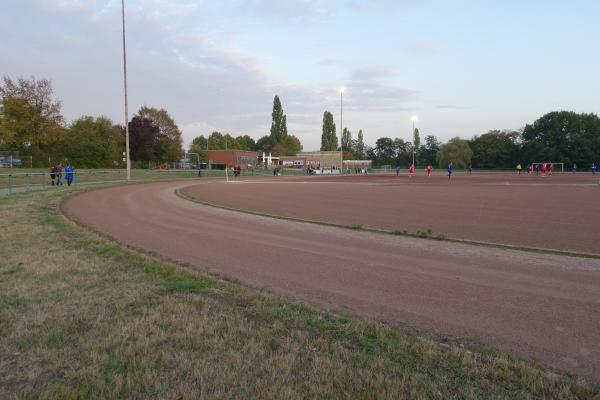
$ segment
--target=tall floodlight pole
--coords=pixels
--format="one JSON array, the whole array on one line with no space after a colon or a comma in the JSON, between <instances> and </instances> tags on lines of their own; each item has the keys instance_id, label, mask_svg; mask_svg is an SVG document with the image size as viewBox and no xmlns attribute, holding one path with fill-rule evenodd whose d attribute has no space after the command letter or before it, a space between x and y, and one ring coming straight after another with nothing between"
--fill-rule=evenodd
<instances>
[{"instance_id":1,"label":"tall floodlight pole","mask_svg":"<svg viewBox=\"0 0 600 400\"><path fill-rule=\"evenodd\" d=\"M340 91L340 133L341 131L340 145L341 153L340 174L342 174L343 170L343 95L345 90L344 88L340 88L339 93Z\"/></svg>"},{"instance_id":2,"label":"tall floodlight pole","mask_svg":"<svg viewBox=\"0 0 600 400\"><path fill-rule=\"evenodd\" d=\"M415 137L415 124L418 120L418 118L416 115L411 117L412 125L413 145L412 154L412 164L414 169L415 163L415 151L416 151L414 139Z\"/></svg>"},{"instance_id":3,"label":"tall floodlight pole","mask_svg":"<svg viewBox=\"0 0 600 400\"><path fill-rule=\"evenodd\" d=\"M130 182L131 178L130 147L129 142L128 111L128 102L127 79L127 72L126 49L125 20L125 7L124 0L122 0L122 13L123 53L123 59L124 81L124 95L125 117L126 144L126 164L127 180Z\"/></svg>"}]
</instances>

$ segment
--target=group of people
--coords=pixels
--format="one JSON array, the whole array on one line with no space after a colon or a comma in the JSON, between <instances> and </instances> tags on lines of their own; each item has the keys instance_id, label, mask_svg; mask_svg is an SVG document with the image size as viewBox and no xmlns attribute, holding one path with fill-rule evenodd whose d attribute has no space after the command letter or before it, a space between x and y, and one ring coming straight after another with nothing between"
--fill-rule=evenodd
<instances>
[{"instance_id":1,"label":"group of people","mask_svg":"<svg viewBox=\"0 0 600 400\"><path fill-rule=\"evenodd\" d=\"M414 164L410 163L409 166L409 178L410 176L411 178L415 171ZM430 163L426 168L426 172L428 176L431 176L433 169L432 165ZM396 176L399 176L400 172L400 166L397 166L395 170L396 174Z\"/></svg>"},{"instance_id":2,"label":"group of people","mask_svg":"<svg viewBox=\"0 0 600 400\"><path fill-rule=\"evenodd\" d=\"M538 175L541 173L543 177L547 174L549 175L553 175L555 168L554 163L534 163L526 165L526 170L528 174L534 174ZM591 172L595 175L598 166L594 163L592 163L591 168ZM577 173L577 164L573 162L571 169L572 173ZM522 165L519 163L516 168L518 175L521 175L522 169Z\"/></svg>"},{"instance_id":3,"label":"group of people","mask_svg":"<svg viewBox=\"0 0 600 400\"><path fill-rule=\"evenodd\" d=\"M51 185L54 186L62 186L63 184L62 180L63 176L66 181L68 186L72 186L71 185L73 181L75 172L74 167L69 164L65 166L59 164L52 167L50 171Z\"/></svg>"},{"instance_id":4,"label":"group of people","mask_svg":"<svg viewBox=\"0 0 600 400\"><path fill-rule=\"evenodd\" d=\"M233 176L235 177L239 177L241 174L241 168L238 164L237 166L232 167Z\"/></svg>"}]
</instances>

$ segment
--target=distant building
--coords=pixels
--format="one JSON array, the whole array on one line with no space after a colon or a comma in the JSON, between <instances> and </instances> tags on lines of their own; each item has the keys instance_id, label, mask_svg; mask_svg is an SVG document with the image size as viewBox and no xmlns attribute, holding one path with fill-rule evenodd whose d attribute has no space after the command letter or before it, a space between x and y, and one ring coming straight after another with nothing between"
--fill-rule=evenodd
<instances>
[{"instance_id":1,"label":"distant building","mask_svg":"<svg viewBox=\"0 0 600 400\"><path fill-rule=\"evenodd\" d=\"M333 168L338 169L341 167L342 153L338 151L316 151L314 152L301 152L297 154L297 158L298 157L305 159L305 166L306 168L310 167L314 169L322 169L320 168L329 169Z\"/></svg>"},{"instance_id":2,"label":"distant building","mask_svg":"<svg viewBox=\"0 0 600 400\"><path fill-rule=\"evenodd\" d=\"M238 166L242 169L253 168L257 167L257 152L253 151L233 150L206 150L204 152L208 159L208 169L223 169Z\"/></svg>"}]
</instances>

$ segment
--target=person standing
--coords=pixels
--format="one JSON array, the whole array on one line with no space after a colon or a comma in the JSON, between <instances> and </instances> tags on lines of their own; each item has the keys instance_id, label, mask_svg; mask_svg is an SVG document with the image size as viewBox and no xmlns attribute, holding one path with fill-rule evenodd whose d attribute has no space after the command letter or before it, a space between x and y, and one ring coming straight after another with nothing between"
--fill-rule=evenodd
<instances>
[{"instance_id":1,"label":"person standing","mask_svg":"<svg viewBox=\"0 0 600 400\"><path fill-rule=\"evenodd\" d=\"M541 167L542 176L546 177L545 176L547 171L547 164L545 163L543 163Z\"/></svg>"},{"instance_id":2,"label":"person standing","mask_svg":"<svg viewBox=\"0 0 600 400\"><path fill-rule=\"evenodd\" d=\"M400 166L397 166L395 170L397 178L399 176L400 170Z\"/></svg>"},{"instance_id":3,"label":"person standing","mask_svg":"<svg viewBox=\"0 0 600 400\"><path fill-rule=\"evenodd\" d=\"M572 166L572 172L573 174L576 173L577 167L576 163L573 163Z\"/></svg>"},{"instance_id":4,"label":"person standing","mask_svg":"<svg viewBox=\"0 0 600 400\"><path fill-rule=\"evenodd\" d=\"M65 178L67 182L67 185L70 187L73 181L74 175L74 167L69 164L67 164L67 166L65 168Z\"/></svg>"},{"instance_id":5,"label":"person standing","mask_svg":"<svg viewBox=\"0 0 600 400\"><path fill-rule=\"evenodd\" d=\"M591 170L593 175L595 175L597 168L596 164L594 163L592 163Z\"/></svg>"},{"instance_id":6,"label":"person standing","mask_svg":"<svg viewBox=\"0 0 600 400\"><path fill-rule=\"evenodd\" d=\"M432 170L432 166L430 163L427 167L427 173L428 177L431 176Z\"/></svg>"},{"instance_id":7,"label":"person standing","mask_svg":"<svg viewBox=\"0 0 600 400\"><path fill-rule=\"evenodd\" d=\"M58 171L57 167L56 165L52 167L50 173L51 182L51 186L55 186L55 182L56 174Z\"/></svg>"},{"instance_id":8,"label":"person standing","mask_svg":"<svg viewBox=\"0 0 600 400\"><path fill-rule=\"evenodd\" d=\"M467 170L468 174L472 174L472 163L469 163L467 167Z\"/></svg>"},{"instance_id":9,"label":"person standing","mask_svg":"<svg viewBox=\"0 0 600 400\"><path fill-rule=\"evenodd\" d=\"M549 175L552 176L554 172L554 164L550 164L549 169Z\"/></svg>"},{"instance_id":10,"label":"person standing","mask_svg":"<svg viewBox=\"0 0 600 400\"><path fill-rule=\"evenodd\" d=\"M516 168L518 175L521 175L522 167L520 163L516 166Z\"/></svg>"},{"instance_id":11,"label":"person standing","mask_svg":"<svg viewBox=\"0 0 600 400\"><path fill-rule=\"evenodd\" d=\"M448 174L448 178L450 179L453 171L453 165L451 161L448 165L447 170Z\"/></svg>"},{"instance_id":12,"label":"person standing","mask_svg":"<svg viewBox=\"0 0 600 400\"><path fill-rule=\"evenodd\" d=\"M414 164L411 163L409 166L409 177L413 177L412 176L414 172Z\"/></svg>"},{"instance_id":13,"label":"person standing","mask_svg":"<svg viewBox=\"0 0 600 400\"><path fill-rule=\"evenodd\" d=\"M62 164L59 164L57 167L57 174L56 172L57 181L56 185L58 186L62 186L62 180L63 168Z\"/></svg>"}]
</instances>

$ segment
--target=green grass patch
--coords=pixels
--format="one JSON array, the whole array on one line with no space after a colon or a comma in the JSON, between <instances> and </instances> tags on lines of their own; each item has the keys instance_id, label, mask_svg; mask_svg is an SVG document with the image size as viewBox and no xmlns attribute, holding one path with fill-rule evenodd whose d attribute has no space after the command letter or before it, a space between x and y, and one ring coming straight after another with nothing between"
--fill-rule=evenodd
<instances>
[{"instance_id":1,"label":"green grass patch","mask_svg":"<svg viewBox=\"0 0 600 400\"><path fill-rule=\"evenodd\" d=\"M573 377L548 375L541 367L487 348L474 354L454 345L447 346L405 334L393 327L339 314L318 312L311 308L246 287L234 279L217 279L121 246L75 225L60 215L57 203L66 192L35 192L0 200L4 230L0 232L0 360L0 398L73 399L172 398L179 395L187 398L388 399L550 398L589 399L597 394L587 382ZM14 252L17 247L27 248L28 252ZM434 233L427 229L422 232L431 237Z\"/></svg>"}]
</instances>

